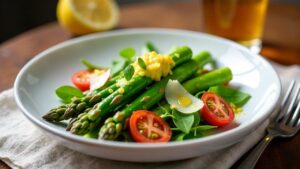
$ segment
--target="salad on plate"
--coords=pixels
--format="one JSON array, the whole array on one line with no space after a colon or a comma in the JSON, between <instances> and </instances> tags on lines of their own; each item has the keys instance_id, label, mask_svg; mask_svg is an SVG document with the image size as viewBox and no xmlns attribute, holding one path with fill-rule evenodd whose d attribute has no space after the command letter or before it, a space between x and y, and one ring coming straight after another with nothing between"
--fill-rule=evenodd
<instances>
[{"instance_id":1,"label":"salad on plate","mask_svg":"<svg viewBox=\"0 0 300 169\"><path fill-rule=\"evenodd\" d=\"M111 67L103 67L84 59L80 60L87 68L76 72L71 76L71 80L75 87L65 85L56 89L55 93L64 104L50 110L42 117L47 121L55 123L67 121L66 130L74 134L88 138L104 140L149 143L158 143L174 141L179 141L204 137L206 133L233 123L236 114L242 112L242 108L250 98L250 95L231 86L229 81L234 77L229 67L216 68L214 59L209 52L205 51L195 55L189 47L183 46L175 48L167 54L161 54L152 42L147 42L141 55L137 55L134 48L125 48L118 53L122 59L113 62Z\"/></svg>"}]
</instances>

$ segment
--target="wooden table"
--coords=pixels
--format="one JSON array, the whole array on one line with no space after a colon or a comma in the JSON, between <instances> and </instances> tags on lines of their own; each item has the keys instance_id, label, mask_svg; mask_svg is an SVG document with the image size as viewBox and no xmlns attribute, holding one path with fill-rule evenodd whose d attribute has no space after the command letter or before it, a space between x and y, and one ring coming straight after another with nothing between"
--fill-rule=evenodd
<instances>
[{"instance_id":1,"label":"wooden table","mask_svg":"<svg viewBox=\"0 0 300 169\"><path fill-rule=\"evenodd\" d=\"M196 31L200 31L204 29L201 23L201 10L198 1L184 1L186 2L164 3L136 4L121 6L121 20L118 28L147 27L162 27L186 29ZM7 89L12 87L15 77L24 64L37 54L51 46L71 38L71 35L63 30L57 23L51 23L22 34L0 45L0 91ZM264 46L261 54L266 57L283 64L300 64L300 6L294 5L288 5L270 4L268 11L266 23L265 33L263 38ZM271 143L260 159L256 167L258 169L264 169L268 168L277 169L287 169L299 168L300 152L300 134L292 139L278 139ZM0 161L0 169L4 169L8 168L4 163ZM235 168L239 162L232 167Z\"/></svg>"}]
</instances>

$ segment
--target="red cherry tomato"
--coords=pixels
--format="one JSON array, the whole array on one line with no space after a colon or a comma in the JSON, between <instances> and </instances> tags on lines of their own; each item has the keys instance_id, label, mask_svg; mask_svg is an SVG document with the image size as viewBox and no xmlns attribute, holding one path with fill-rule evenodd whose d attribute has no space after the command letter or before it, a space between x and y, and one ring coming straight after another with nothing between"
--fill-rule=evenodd
<instances>
[{"instance_id":1,"label":"red cherry tomato","mask_svg":"<svg viewBox=\"0 0 300 169\"><path fill-rule=\"evenodd\" d=\"M145 143L168 142L171 138L171 131L169 126L163 119L152 112L150 111L142 110L138 110L132 113L129 121L129 125L131 136L132 136L134 141L144 143Z\"/></svg>"},{"instance_id":2,"label":"red cherry tomato","mask_svg":"<svg viewBox=\"0 0 300 169\"><path fill-rule=\"evenodd\" d=\"M93 71L91 70L80 70L82 71L75 72L72 76L72 78L71 78L74 85L82 91L84 91L89 90L90 86L90 77L93 73Z\"/></svg>"},{"instance_id":3,"label":"red cherry tomato","mask_svg":"<svg viewBox=\"0 0 300 169\"><path fill-rule=\"evenodd\" d=\"M234 118L234 114L232 109L228 103L226 101L216 94L211 92L207 92L203 94L201 98L204 103L204 105L202 109L201 110L201 114L202 116L209 124L217 126L224 126L232 122Z\"/></svg>"}]
</instances>

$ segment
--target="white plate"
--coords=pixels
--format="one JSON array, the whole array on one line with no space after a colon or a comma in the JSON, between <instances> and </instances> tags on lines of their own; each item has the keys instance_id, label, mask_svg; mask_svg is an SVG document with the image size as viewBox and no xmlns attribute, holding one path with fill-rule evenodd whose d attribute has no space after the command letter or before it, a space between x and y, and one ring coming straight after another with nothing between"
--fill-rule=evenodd
<instances>
[{"instance_id":1,"label":"white plate","mask_svg":"<svg viewBox=\"0 0 300 169\"><path fill-rule=\"evenodd\" d=\"M180 30L166 29L128 29L90 35L72 39L52 47L36 56L31 61L26 64L17 77L14 87L14 92L17 103L28 119L47 134L51 135L53 139L70 148L84 153L99 157L116 160L144 162L166 161L184 159L197 156L223 148L238 142L255 129L268 117L278 100L280 94L281 88L278 76L272 67L265 59L258 55L252 53L247 49L233 42L213 36L201 33ZM86 58L91 61L103 65L110 65L113 59L117 58L120 50L125 47L133 47L137 49L141 49L146 41L152 41L162 52L167 52L173 47L182 45L186 45L191 47L195 53L205 50L210 51L217 60L220 66L228 66L232 69L234 76L232 84L251 94L252 98L246 105L242 114L236 118L237 126L224 130L218 132L212 135L197 139L180 142L173 142L165 144L143 144L103 141L88 139L68 133L60 126L44 121L42 117L48 110L60 104L60 103L54 92L57 87L66 84L70 84L70 76L74 71L85 68L80 63L80 58Z\"/></svg>"}]
</instances>

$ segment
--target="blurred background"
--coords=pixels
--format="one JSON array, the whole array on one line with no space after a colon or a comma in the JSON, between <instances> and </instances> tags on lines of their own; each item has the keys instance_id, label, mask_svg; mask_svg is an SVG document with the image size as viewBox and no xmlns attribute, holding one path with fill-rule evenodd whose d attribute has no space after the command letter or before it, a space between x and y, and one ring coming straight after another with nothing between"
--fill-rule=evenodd
<instances>
[{"instance_id":1,"label":"blurred background","mask_svg":"<svg viewBox=\"0 0 300 169\"><path fill-rule=\"evenodd\" d=\"M0 19L2 23L0 27L0 43L5 41L21 33L46 23L52 22L56 20L56 5L58 0L0 0ZM122 6L134 3L163 3L167 2L171 3L181 1L179 0L117 0L118 4L122 7ZM300 0L270 0L271 3L288 4L293 4L300 5ZM187 0L180 0L183 1L189 1Z\"/></svg>"}]
</instances>

